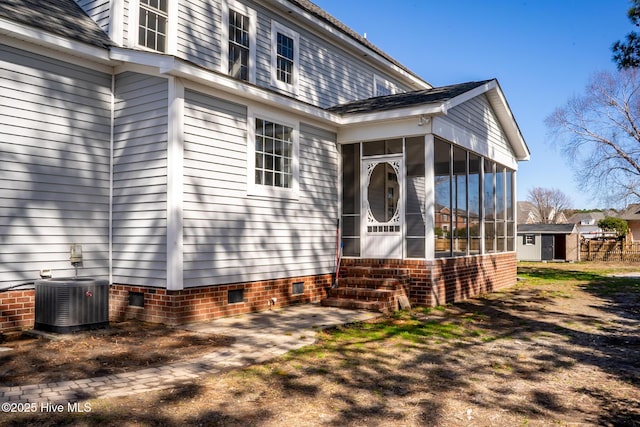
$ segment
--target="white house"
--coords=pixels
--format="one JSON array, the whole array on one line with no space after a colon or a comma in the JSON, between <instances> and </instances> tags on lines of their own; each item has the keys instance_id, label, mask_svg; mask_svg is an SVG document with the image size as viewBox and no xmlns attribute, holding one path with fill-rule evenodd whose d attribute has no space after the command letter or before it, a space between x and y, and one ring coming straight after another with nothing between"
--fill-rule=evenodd
<instances>
[{"instance_id":1,"label":"white house","mask_svg":"<svg viewBox=\"0 0 640 427\"><path fill-rule=\"evenodd\" d=\"M0 331L31 327L33 320L33 283L42 269L50 269L55 278L75 274L69 262L69 245L82 244L84 262L78 274L110 280L111 318L136 317L150 321L174 323L207 319L300 302L318 302L332 283L336 260L336 222L344 245L342 266L390 267L408 277L407 292L412 304L433 305L516 283L515 181L518 162L529 159L529 152L501 88L495 79L435 87L307 0L3 0L0 9Z\"/></svg>"}]
</instances>

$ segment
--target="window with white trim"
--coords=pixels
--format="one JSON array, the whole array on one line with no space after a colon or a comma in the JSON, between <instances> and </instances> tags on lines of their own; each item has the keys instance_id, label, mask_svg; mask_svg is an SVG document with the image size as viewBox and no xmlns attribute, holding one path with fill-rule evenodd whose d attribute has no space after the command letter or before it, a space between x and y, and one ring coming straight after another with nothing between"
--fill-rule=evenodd
<instances>
[{"instance_id":1,"label":"window with white trim","mask_svg":"<svg viewBox=\"0 0 640 427\"><path fill-rule=\"evenodd\" d=\"M249 36L249 18L234 10L229 10L229 49L228 62L229 66L228 71L230 76L243 80L248 80L249 55L250 51Z\"/></svg>"},{"instance_id":2,"label":"window with white trim","mask_svg":"<svg viewBox=\"0 0 640 427\"><path fill-rule=\"evenodd\" d=\"M138 45L160 52L166 52L168 21L168 0L139 0L138 33Z\"/></svg>"},{"instance_id":3,"label":"window with white trim","mask_svg":"<svg viewBox=\"0 0 640 427\"><path fill-rule=\"evenodd\" d=\"M255 82L255 57L256 35L256 26L257 16L255 11L240 3L232 0L227 0L222 12L221 68L222 72L238 79L251 82Z\"/></svg>"},{"instance_id":4,"label":"window with white trim","mask_svg":"<svg viewBox=\"0 0 640 427\"><path fill-rule=\"evenodd\" d=\"M299 62L299 35L295 32L272 20L272 52L271 57L272 81L272 85L288 91L295 91L297 85L297 81Z\"/></svg>"},{"instance_id":5,"label":"window with white trim","mask_svg":"<svg viewBox=\"0 0 640 427\"><path fill-rule=\"evenodd\" d=\"M525 234L524 237L524 245L535 245L535 235L531 234Z\"/></svg>"},{"instance_id":6,"label":"window with white trim","mask_svg":"<svg viewBox=\"0 0 640 427\"><path fill-rule=\"evenodd\" d=\"M397 93L398 91L397 87L394 84L380 76L374 74L373 92L375 96L382 96L391 95Z\"/></svg>"},{"instance_id":7,"label":"window with white trim","mask_svg":"<svg viewBox=\"0 0 640 427\"><path fill-rule=\"evenodd\" d=\"M291 188L293 184L293 171L292 167L293 153L293 128L288 126L257 118L255 119L255 136L256 140L255 149L255 184L276 187Z\"/></svg>"},{"instance_id":8,"label":"window with white trim","mask_svg":"<svg viewBox=\"0 0 640 427\"><path fill-rule=\"evenodd\" d=\"M248 131L248 194L253 195L293 198L298 197L298 144L299 124L290 122L286 117L266 112L256 112L249 110Z\"/></svg>"}]
</instances>

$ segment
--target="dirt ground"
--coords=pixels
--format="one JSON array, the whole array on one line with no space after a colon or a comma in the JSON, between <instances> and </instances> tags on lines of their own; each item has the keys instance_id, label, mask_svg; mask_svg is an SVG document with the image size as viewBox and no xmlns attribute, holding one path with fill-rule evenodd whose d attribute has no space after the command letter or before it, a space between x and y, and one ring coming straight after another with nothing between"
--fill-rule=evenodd
<instances>
[{"instance_id":1,"label":"dirt ground","mask_svg":"<svg viewBox=\"0 0 640 427\"><path fill-rule=\"evenodd\" d=\"M610 273L640 272L640 265L562 264L525 264L518 268L524 278L513 288L450 306L402 313L374 322L358 324L319 334L318 343L270 362L207 377L168 390L126 397L90 401L91 412L81 414L44 414L0 415L1 425L226 426L622 426L640 426L640 277L609 278ZM117 339L125 354L142 354L157 348L158 359L149 363L161 363L214 346L224 345L224 337L190 336L169 328L150 339L139 336L129 342ZM36 342L21 357L29 357L31 368L8 373L5 359L0 359L0 383L31 383L36 372L53 369L60 380L71 374L62 355L49 359L47 345L65 345L64 357L72 357L67 344ZM93 344L94 336L73 340L75 350ZM110 369L102 363L98 367L90 369ZM188 353L180 350L191 343Z\"/></svg>"},{"instance_id":2,"label":"dirt ground","mask_svg":"<svg viewBox=\"0 0 640 427\"><path fill-rule=\"evenodd\" d=\"M9 348L13 350L0 352L0 384L4 386L13 386L48 383L110 375L153 367L189 358L195 358L214 351L216 347L226 346L233 342L233 338L211 334L200 334L179 329L173 329L162 325L150 324L134 321L111 324L108 329L102 329L64 334L51 334L30 332L19 335L0 336L0 347Z\"/></svg>"}]
</instances>

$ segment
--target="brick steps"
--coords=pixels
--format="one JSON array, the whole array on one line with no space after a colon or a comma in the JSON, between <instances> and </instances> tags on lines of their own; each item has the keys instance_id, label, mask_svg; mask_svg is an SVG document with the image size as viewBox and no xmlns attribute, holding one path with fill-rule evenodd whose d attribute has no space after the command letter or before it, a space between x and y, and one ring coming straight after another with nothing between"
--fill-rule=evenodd
<instances>
[{"instance_id":1,"label":"brick steps","mask_svg":"<svg viewBox=\"0 0 640 427\"><path fill-rule=\"evenodd\" d=\"M321 301L321 305L353 309L362 309L387 313L394 311L399 308L398 298L409 294L409 275L407 270L395 268L352 266L341 271L341 276L338 281L338 286L328 290L328 297Z\"/></svg>"},{"instance_id":2,"label":"brick steps","mask_svg":"<svg viewBox=\"0 0 640 427\"><path fill-rule=\"evenodd\" d=\"M336 297L329 297L322 300L321 304L324 306L336 307L340 308L353 309L360 309L374 311L379 311L384 312L388 309L385 304L379 301L364 301L360 300L348 299Z\"/></svg>"}]
</instances>

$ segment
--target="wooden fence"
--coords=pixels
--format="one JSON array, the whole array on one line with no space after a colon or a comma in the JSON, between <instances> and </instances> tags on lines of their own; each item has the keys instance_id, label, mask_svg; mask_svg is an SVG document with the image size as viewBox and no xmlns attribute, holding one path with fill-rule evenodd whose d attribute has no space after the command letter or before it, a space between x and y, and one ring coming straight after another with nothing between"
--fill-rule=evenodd
<instances>
[{"instance_id":1,"label":"wooden fence","mask_svg":"<svg viewBox=\"0 0 640 427\"><path fill-rule=\"evenodd\" d=\"M629 262L640 262L640 242L636 242L630 243L622 241L610 241L606 240L602 241L585 240L580 243L580 261L606 261Z\"/></svg>"}]
</instances>

